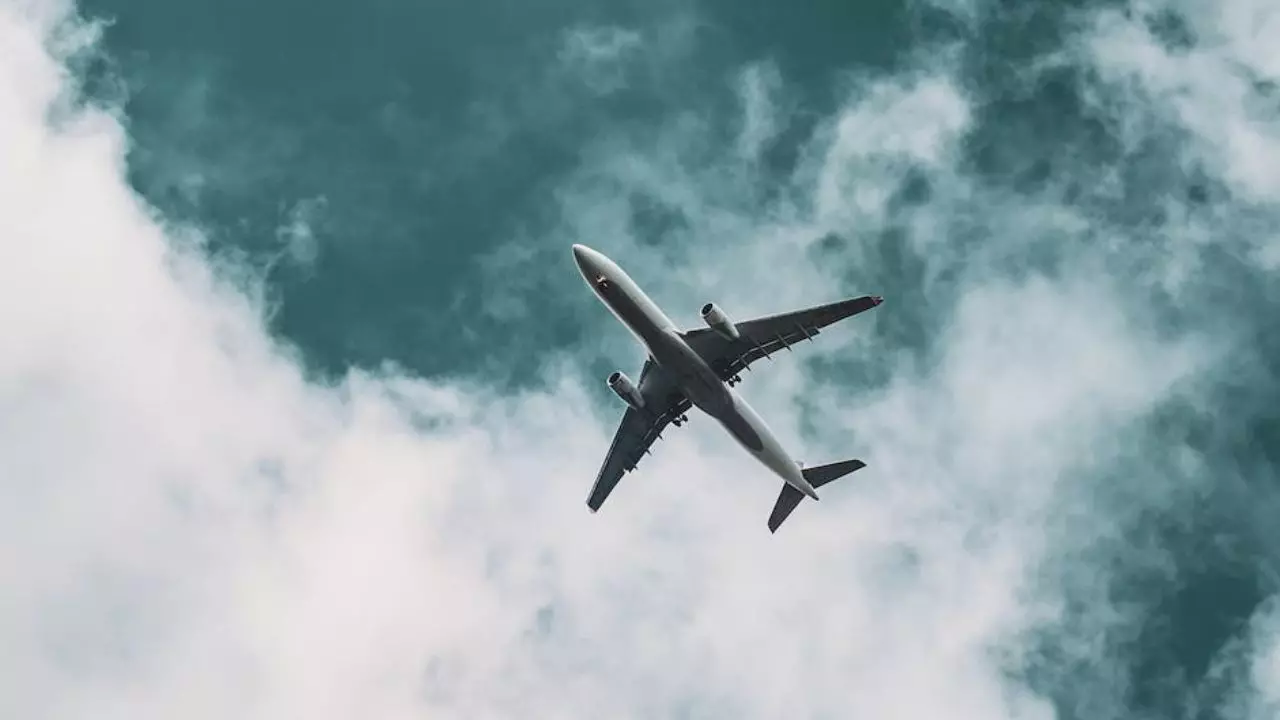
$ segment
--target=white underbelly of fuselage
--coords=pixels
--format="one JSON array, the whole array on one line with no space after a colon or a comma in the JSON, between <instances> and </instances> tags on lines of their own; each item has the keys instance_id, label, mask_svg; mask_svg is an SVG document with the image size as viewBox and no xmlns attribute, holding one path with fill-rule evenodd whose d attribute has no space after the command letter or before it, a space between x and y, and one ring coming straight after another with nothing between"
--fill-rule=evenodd
<instances>
[{"instance_id":1,"label":"white underbelly of fuselage","mask_svg":"<svg viewBox=\"0 0 1280 720\"><path fill-rule=\"evenodd\" d=\"M656 363L673 376L681 389L695 406L713 416L718 416L733 407L733 399L728 388L702 359L673 331L663 331L659 336L645 343Z\"/></svg>"},{"instance_id":2,"label":"white underbelly of fuselage","mask_svg":"<svg viewBox=\"0 0 1280 720\"><path fill-rule=\"evenodd\" d=\"M646 344L656 362L675 377L681 388L693 404L718 421L737 442L783 480L792 483L804 483L799 467L784 449L764 421L747 402L730 389L698 355L674 332L664 333L665 337Z\"/></svg>"}]
</instances>

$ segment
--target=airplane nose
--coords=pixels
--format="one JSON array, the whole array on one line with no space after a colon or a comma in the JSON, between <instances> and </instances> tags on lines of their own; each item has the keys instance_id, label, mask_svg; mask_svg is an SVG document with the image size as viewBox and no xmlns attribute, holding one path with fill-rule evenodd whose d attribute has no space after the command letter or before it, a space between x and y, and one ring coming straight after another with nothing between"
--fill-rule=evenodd
<instances>
[{"instance_id":1,"label":"airplane nose","mask_svg":"<svg viewBox=\"0 0 1280 720\"><path fill-rule=\"evenodd\" d=\"M581 244L574 244L572 247L575 261L581 272L585 275L591 275L598 274L598 254L590 248Z\"/></svg>"}]
</instances>

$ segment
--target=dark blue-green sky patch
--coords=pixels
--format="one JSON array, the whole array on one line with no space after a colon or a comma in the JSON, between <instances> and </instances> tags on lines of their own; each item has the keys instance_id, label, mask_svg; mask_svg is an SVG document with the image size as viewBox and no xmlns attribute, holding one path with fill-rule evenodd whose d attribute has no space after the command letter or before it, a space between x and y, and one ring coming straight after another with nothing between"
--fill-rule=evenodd
<instances>
[{"instance_id":1,"label":"dark blue-green sky patch","mask_svg":"<svg viewBox=\"0 0 1280 720\"><path fill-rule=\"evenodd\" d=\"M893 3L820 3L800 11L769 3L538 3L329 3L117 2L92 0L83 6L88 15L112 20L105 44L130 84L131 168L136 186L168 213L194 219L210 234L214 247L230 246L268 257L280 250L277 231L297 204L323 198L326 211L314 221L315 261L306 273L278 263L271 287L278 296L277 330L304 348L309 362L329 371L393 358L424 374L451 370L485 348L486 341L466 342L472 332L485 337L513 330L493 323L458 295L476 275L475 258L530 228L545 232L557 212L549 188L575 167L582 144L601 133L660 124L679 111L716 112L733 102L733 75L745 61L776 59L808 114L831 109L833 77L855 64L890 65L906 37L905 13ZM595 33L588 41L608 47L611 32L624 35L617 58L574 55L573 33ZM561 344L575 335L571 326L519 341L522 348ZM563 269L531 267L527 271L557 277ZM595 70L574 65L586 62L617 66Z\"/></svg>"}]
</instances>

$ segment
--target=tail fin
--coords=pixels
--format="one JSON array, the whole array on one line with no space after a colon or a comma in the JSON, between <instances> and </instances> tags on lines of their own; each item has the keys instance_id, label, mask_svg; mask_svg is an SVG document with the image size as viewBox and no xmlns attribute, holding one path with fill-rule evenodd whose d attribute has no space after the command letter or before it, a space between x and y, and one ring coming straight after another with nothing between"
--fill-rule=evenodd
<instances>
[{"instance_id":1,"label":"tail fin","mask_svg":"<svg viewBox=\"0 0 1280 720\"><path fill-rule=\"evenodd\" d=\"M808 468L802 468L802 475L815 489L864 467L865 463L857 459ZM804 496L801 492L789 484L784 483L768 522L769 530L773 533L797 506Z\"/></svg>"}]
</instances>

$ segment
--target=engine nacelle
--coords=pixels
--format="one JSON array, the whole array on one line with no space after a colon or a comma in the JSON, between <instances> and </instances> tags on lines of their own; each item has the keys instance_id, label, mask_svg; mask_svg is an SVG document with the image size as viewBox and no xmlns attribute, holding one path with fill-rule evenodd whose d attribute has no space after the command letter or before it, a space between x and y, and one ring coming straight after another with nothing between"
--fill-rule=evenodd
<instances>
[{"instance_id":1,"label":"engine nacelle","mask_svg":"<svg viewBox=\"0 0 1280 720\"><path fill-rule=\"evenodd\" d=\"M701 310L701 316L708 326L723 337L729 340L738 340L739 334L735 325L721 309L713 303L706 303Z\"/></svg>"},{"instance_id":2,"label":"engine nacelle","mask_svg":"<svg viewBox=\"0 0 1280 720\"><path fill-rule=\"evenodd\" d=\"M639 410L644 407L644 398L626 374L616 371L608 376L607 383L612 390L632 408Z\"/></svg>"}]
</instances>

